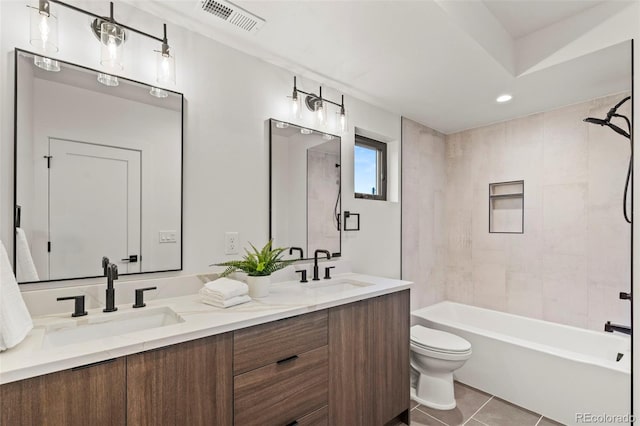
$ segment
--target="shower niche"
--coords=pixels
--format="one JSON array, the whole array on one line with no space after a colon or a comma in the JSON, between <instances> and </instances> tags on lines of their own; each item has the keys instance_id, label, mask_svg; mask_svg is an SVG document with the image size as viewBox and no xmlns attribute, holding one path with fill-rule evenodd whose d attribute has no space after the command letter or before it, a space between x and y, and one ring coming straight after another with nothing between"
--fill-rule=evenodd
<instances>
[{"instance_id":1,"label":"shower niche","mask_svg":"<svg viewBox=\"0 0 640 426\"><path fill-rule=\"evenodd\" d=\"M489 233L507 233L520 234L524 233L524 180L514 181L494 183L489 183Z\"/></svg>"}]
</instances>

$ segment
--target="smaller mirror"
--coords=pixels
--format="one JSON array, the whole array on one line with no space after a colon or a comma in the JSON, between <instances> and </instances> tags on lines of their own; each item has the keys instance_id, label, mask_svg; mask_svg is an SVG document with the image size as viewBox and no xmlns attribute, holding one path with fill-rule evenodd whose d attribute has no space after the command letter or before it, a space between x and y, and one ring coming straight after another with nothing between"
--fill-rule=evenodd
<instances>
[{"instance_id":1,"label":"smaller mirror","mask_svg":"<svg viewBox=\"0 0 640 426\"><path fill-rule=\"evenodd\" d=\"M334 257L341 255L341 139L337 136L301 127L271 118L270 125L270 235L276 247L297 247L303 250L302 258L311 258L315 249L325 249L330 251ZM294 252L290 257L301 257L300 252Z\"/></svg>"}]
</instances>

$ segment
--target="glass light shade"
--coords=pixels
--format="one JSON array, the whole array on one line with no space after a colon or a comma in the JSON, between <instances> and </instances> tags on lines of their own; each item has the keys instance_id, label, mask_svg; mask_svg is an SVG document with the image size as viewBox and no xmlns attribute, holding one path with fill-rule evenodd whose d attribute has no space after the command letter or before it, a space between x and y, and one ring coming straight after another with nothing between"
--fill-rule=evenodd
<instances>
[{"instance_id":1,"label":"glass light shade","mask_svg":"<svg viewBox=\"0 0 640 426\"><path fill-rule=\"evenodd\" d=\"M159 88L153 87L152 87L150 91L150 94L155 97L160 98L165 98L169 95L167 91Z\"/></svg>"},{"instance_id":2,"label":"glass light shade","mask_svg":"<svg viewBox=\"0 0 640 426\"><path fill-rule=\"evenodd\" d=\"M346 112L347 111L339 111L336 115L336 129L338 133L346 133L348 128L348 118Z\"/></svg>"},{"instance_id":3,"label":"glass light shade","mask_svg":"<svg viewBox=\"0 0 640 426\"><path fill-rule=\"evenodd\" d=\"M312 134L313 132L313 130L305 128L300 128L300 133L306 135Z\"/></svg>"},{"instance_id":4,"label":"glass light shade","mask_svg":"<svg viewBox=\"0 0 640 426\"><path fill-rule=\"evenodd\" d=\"M38 67L47 71L59 72L61 68L58 61L50 58L38 56L34 56L34 64Z\"/></svg>"},{"instance_id":5,"label":"glass light shade","mask_svg":"<svg viewBox=\"0 0 640 426\"><path fill-rule=\"evenodd\" d=\"M164 54L161 52L157 52L156 55L157 78L157 82L162 85L175 85L176 81L175 56L167 52Z\"/></svg>"},{"instance_id":6,"label":"glass light shade","mask_svg":"<svg viewBox=\"0 0 640 426\"><path fill-rule=\"evenodd\" d=\"M109 70L118 71L123 69L123 59L125 36L125 30L116 24L109 22L101 22L101 55L100 64L109 69Z\"/></svg>"},{"instance_id":7,"label":"glass light shade","mask_svg":"<svg viewBox=\"0 0 640 426\"><path fill-rule=\"evenodd\" d=\"M38 7L30 7L30 44L44 53L53 53L58 52L58 21L56 16L49 9L49 13L41 12Z\"/></svg>"},{"instance_id":8,"label":"glass light shade","mask_svg":"<svg viewBox=\"0 0 640 426\"><path fill-rule=\"evenodd\" d=\"M301 95L298 93L296 93L295 97L293 96L288 97L290 105L290 113L292 118L301 118L301 114L300 101Z\"/></svg>"},{"instance_id":9,"label":"glass light shade","mask_svg":"<svg viewBox=\"0 0 640 426\"><path fill-rule=\"evenodd\" d=\"M100 83L106 86L113 87L115 87L119 85L118 77L103 73L99 73L97 79Z\"/></svg>"},{"instance_id":10,"label":"glass light shade","mask_svg":"<svg viewBox=\"0 0 640 426\"><path fill-rule=\"evenodd\" d=\"M326 105L321 101L317 101L315 105L316 105L316 111L315 109L316 118L316 122L318 126L323 126L326 124L327 118L327 114Z\"/></svg>"}]
</instances>

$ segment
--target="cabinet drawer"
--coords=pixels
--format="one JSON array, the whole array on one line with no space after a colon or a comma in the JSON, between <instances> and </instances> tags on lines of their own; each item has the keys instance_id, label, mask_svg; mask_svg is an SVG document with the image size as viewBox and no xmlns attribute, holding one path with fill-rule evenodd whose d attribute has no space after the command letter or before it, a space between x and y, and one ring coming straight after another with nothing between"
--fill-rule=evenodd
<instances>
[{"instance_id":1,"label":"cabinet drawer","mask_svg":"<svg viewBox=\"0 0 640 426\"><path fill-rule=\"evenodd\" d=\"M295 358L280 362L273 363L264 367L234 377L234 423L242 426L253 425L287 425L326 405L328 398L328 347L324 346L301 354Z\"/></svg>"},{"instance_id":2,"label":"cabinet drawer","mask_svg":"<svg viewBox=\"0 0 640 426\"><path fill-rule=\"evenodd\" d=\"M328 426L328 408L329 407L325 406L320 409L313 412L292 423L297 426Z\"/></svg>"},{"instance_id":3,"label":"cabinet drawer","mask_svg":"<svg viewBox=\"0 0 640 426\"><path fill-rule=\"evenodd\" d=\"M328 344L327 329L327 310L316 312L243 329L234 332L234 375L240 374L275 362L293 355L297 355Z\"/></svg>"}]
</instances>

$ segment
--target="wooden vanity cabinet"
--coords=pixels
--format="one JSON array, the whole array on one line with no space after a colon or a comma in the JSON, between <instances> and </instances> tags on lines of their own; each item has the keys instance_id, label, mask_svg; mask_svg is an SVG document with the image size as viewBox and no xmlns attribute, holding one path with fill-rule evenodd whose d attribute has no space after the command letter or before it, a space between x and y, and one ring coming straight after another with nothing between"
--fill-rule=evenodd
<instances>
[{"instance_id":1,"label":"wooden vanity cabinet","mask_svg":"<svg viewBox=\"0 0 640 426\"><path fill-rule=\"evenodd\" d=\"M45 426L49 425L82 426L90 425L121 426L125 424L126 395L125 397L126 365L125 357L107 361L10 383L0 386L0 425L5 426Z\"/></svg>"},{"instance_id":2,"label":"wooden vanity cabinet","mask_svg":"<svg viewBox=\"0 0 640 426\"><path fill-rule=\"evenodd\" d=\"M329 309L329 425L364 426L383 425L395 418L408 423L410 377L409 366L409 289L399 292Z\"/></svg>"},{"instance_id":3,"label":"wooden vanity cabinet","mask_svg":"<svg viewBox=\"0 0 640 426\"><path fill-rule=\"evenodd\" d=\"M396 418L408 424L409 394L409 291L406 290L332 308L102 362L7 384L0 386L0 426L29 425L172 425L239 425L358 426L381 426Z\"/></svg>"},{"instance_id":4,"label":"wooden vanity cabinet","mask_svg":"<svg viewBox=\"0 0 640 426\"><path fill-rule=\"evenodd\" d=\"M226 333L137 354L127 356L127 423L131 425L191 425L213 425L226 426L232 424L232 333Z\"/></svg>"},{"instance_id":5,"label":"wooden vanity cabinet","mask_svg":"<svg viewBox=\"0 0 640 426\"><path fill-rule=\"evenodd\" d=\"M328 347L327 310L315 312L234 331L234 424L243 426L286 425L292 424L303 425L327 425L326 409L328 398Z\"/></svg>"}]
</instances>

